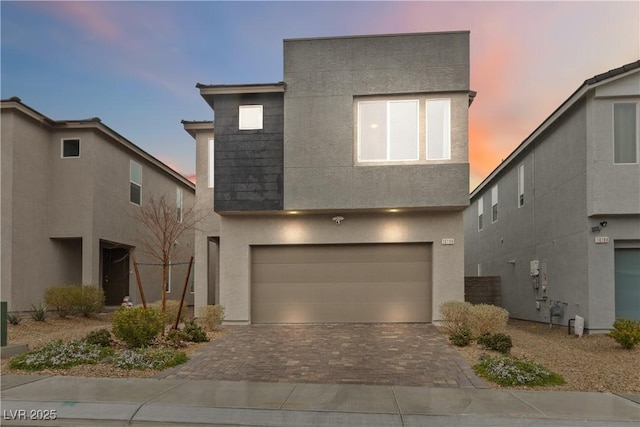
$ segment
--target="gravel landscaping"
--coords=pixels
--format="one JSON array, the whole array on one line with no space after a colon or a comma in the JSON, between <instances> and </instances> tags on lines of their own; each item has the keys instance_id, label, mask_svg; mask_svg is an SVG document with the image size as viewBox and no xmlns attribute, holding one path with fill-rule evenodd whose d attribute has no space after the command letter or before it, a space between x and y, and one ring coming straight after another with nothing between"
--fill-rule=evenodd
<instances>
[{"instance_id":1,"label":"gravel landscaping","mask_svg":"<svg viewBox=\"0 0 640 427\"><path fill-rule=\"evenodd\" d=\"M583 391L627 393L640 393L640 347L630 350L626 350L613 340L604 334L587 335L581 338L567 334L567 328L555 326L551 328L546 324L510 320L506 332L512 337L513 343L511 354L521 358L527 358L543 365L564 377L566 384L560 386L544 387L550 390ZM50 341L59 340L66 341L83 338L91 331L104 328L111 329L111 314L101 314L95 318L73 317L66 319L48 317L45 322L36 322L29 318L23 318L19 325L8 325L8 343L13 344L28 344L30 349L35 349ZM43 374L101 377L150 377L158 373L152 370L141 371L118 369L106 364L79 366L62 370L49 370L32 373ZM492 353L475 344L466 347L456 348L471 366L478 363L481 355ZM9 370L7 359L2 359L2 374L27 374L31 372ZM190 343L183 351L189 356L207 343L194 344ZM214 339L225 331L209 333L210 339Z\"/></svg>"}]
</instances>

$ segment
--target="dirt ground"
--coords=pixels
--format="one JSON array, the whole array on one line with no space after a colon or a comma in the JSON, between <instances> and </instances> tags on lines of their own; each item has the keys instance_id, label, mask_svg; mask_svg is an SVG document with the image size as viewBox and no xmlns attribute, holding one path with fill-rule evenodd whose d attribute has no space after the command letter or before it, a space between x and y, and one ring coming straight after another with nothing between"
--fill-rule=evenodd
<instances>
[{"instance_id":1,"label":"dirt ground","mask_svg":"<svg viewBox=\"0 0 640 427\"><path fill-rule=\"evenodd\" d=\"M512 338L514 346L511 351L513 355L535 361L562 375L567 384L546 388L556 390L632 393L640 393L640 347L630 350L625 350L612 339L603 334L586 335L580 338L567 334L566 327L550 327L545 324L511 320L506 331ZM23 318L19 325L8 325L8 343L13 344L28 344L30 349L35 349L48 342L60 339L64 341L82 338L93 330L104 328L111 329L111 314L102 314L95 318L72 317L67 319L60 319L51 315L43 322L36 322L29 318ZM103 377L149 377L155 375L156 371L119 370L109 365L98 365L79 366L64 370L41 371L37 374L46 374ZM463 348L456 348L471 366L479 361L480 355L492 353L474 344ZM1 369L2 374L20 373L24 375L25 371L13 371L8 368L8 360L3 358ZM189 355L205 344L192 344L182 350ZM222 332L208 333L212 340Z\"/></svg>"}]
</instances>

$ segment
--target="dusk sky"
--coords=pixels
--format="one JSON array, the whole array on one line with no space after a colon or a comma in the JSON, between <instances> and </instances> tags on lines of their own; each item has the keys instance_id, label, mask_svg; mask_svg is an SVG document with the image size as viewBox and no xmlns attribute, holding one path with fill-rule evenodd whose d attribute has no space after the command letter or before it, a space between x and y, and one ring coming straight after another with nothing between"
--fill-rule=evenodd
<instances>
[{"instance_id":1,"label":"dusk sky","mask_svg":"<svg viewBox=\"0 0 640 427\"><path fill-rule=\"evenodd\" d=\"M470 109L470 138L471 190L588 78L640 59L640 2L342 2L4 2L0 2L1 26L1 98L17 96L26 104L54 120L67 120L100 117L103 123L188 177L195 173L195 142L183 129L180 120L211 120L214 114L195 88L196 84L270 83L283 80L283 39L313 37L469 30L471 49L471 89L479 93Z\"/></svg>"}]
</instances>

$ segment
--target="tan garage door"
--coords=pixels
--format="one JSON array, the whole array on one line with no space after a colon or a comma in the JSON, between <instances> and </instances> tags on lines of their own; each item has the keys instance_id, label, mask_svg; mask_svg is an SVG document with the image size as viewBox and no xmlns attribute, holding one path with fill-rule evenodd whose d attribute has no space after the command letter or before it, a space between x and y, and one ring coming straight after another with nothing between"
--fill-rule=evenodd
<instances>
[{"instance_id":1,"label":"tan garage door","mask_svg":"<svg viewBox=\"0 0 640 427\"><path fill-rule=\"evenodd\" d=\"M252 246L252 272L251 315L252 323L346 323L369 322L431 322L431 244L363 244L359 245L308 245Z\"/></svg>"}]
</instances>

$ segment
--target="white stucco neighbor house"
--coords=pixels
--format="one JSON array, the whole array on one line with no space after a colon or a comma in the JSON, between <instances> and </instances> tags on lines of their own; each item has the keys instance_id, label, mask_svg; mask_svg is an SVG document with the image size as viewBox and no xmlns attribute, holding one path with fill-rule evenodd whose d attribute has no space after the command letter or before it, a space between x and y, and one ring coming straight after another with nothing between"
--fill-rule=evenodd
<instances>
[{"instance_id":1,"label":"white stucco neighbor house","mask_svg":"<svg viewBox=\"0 0 640 427\"><path fill-rule=\"evenodd\" d=\"M211 207L212 213L196 235L195 306L222 304L227 324L346 322L431 322L439 320L438 306L444 301L464 299L464 245L463 212L469 203L468 110L475 93L469 89L469 31L453 32L317 38L284 40L284 76L281 82L250 84L197 84L201 96L212 109L214 121L182 123L197 142L197 205Z\"/></svg>"},{"instance_id":2,"label":"white stucco neighbor house","mask_svg":"<svg viewBox=\"0 0 640 427\"><path fill-rule=\"evenodd\" d=\"M465 273L469 276L500 276L502 284L502 304L514 318L566 325L577 315L585 319L585 328L594 332L609 330L617 317L640 319L640 60L589 78L537 128L471 193L470 206L465 212Z\"/></svg>"}]
</instances>

